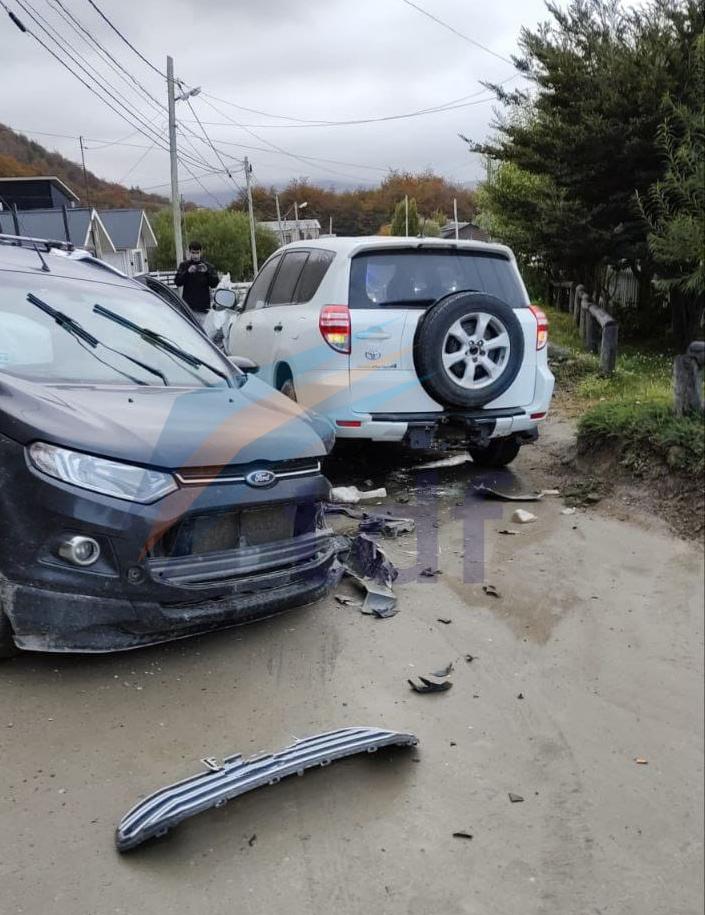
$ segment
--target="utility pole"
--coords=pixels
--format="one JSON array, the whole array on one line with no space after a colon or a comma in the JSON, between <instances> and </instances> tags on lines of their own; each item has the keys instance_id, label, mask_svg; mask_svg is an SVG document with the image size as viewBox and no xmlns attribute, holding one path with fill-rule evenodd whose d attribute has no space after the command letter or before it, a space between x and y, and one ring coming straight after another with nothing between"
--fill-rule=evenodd
<instances>
[{"instance_id":1,"label":"utility pole","mask_svg":"<svg viewBox=\"0 0 705 915\"><path fill-rule=\"evenodd\" d=\"M331 215L329 218L329 234L332 238L333 234L333 218Z\"/></svg>"},{"instance_id":2,"label":"utility pole","mask_svg":"<svg viewBox=\"0 0 705 915\"><path fill-rule=\"evenodd\" d=\"M84 185L85 202L88 207L91 207L88 184L84 145L82 136L79 136L79 140L81 153L82 166ZM95 255L98 256L97 244L95 234L95 228L92 213L89 215L91 230L91 236Z\"/></svg>"},{"instance_id":3,"label":"utility pole","mask_svg":"<svg viewBox=\"0 0 705 915\"><path fill-rule=\"evenodd\" d=\"M294 204L294 208L296 231L296 241L300 240L300 229L298 208L298 204L295 200Z\"/></svg>"},{"instance_id":4,"label":"utility pole","mask_svg":"<svg viewBox=\"0 0 705 915\"><path fill-rule=\"evenodd\" d=\"M174 65L172 56L167 56L167 80L168 102L169 137L171 176L171 196L176 264L178 266L183 259L183 245L180 200L178 185L178 169L176 139L175 95Z\"/></svg>"},{"instance_id":5,"label":"utility pole","mask_svg":"<svg viewBox=\"0 0 705 915\"><path fill-rule=\"evenodd\" d=\"M249 215L253 272L253 279L258 271L258 264L256 244L256 235L251 183L251 176L252 168L247 157L244 157L244 163Z\"/></svg>"},{"instance_id":6,"label":"utility pole","mask_svg":"<svg viewBox=\"0 0 705 915\"><path fill-rule=\"evenodd\" d=\"M409 208L408 193L405 197L405 234L407 238L409 234Z\"/></svg>"},{"instance_id":7,"label":"utility pole","mask_svg":"<svg viewBox=\"0 0 705 915\"><path fill-rule=\"evenodd\" d=\"M278 194L275 194L275 198L276 208L278 227L280 239L280 244L283 245L284 244L284 240L282 224L280 208L279 199Z\"/></svg>"},{"instance_id":8,"label":"utility pole","mask_svg":"<svg viewBox=\"0 0 705 915\"><path fill-rule=\"evenodd\" d=\"M458 240L459 238L458 209L457 208L457 198L454 198L453 202L454 212L455 235L455 239Z\"/></svg>"}]
</instances>

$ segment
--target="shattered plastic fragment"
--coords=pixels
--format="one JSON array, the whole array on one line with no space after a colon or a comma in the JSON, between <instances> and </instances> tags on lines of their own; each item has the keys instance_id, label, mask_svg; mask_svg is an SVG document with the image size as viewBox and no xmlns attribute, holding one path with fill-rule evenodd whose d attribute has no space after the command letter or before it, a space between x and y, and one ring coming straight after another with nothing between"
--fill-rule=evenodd
<instances>
[{"instance_id":1,"label":"shattered plastic fragment","mask_svg":"<svg viewBox=\"0 0 705 915\"><path fill-rule=\"evenodd\" d=\"M423 470L459 466L471 461L468 451L463 453L417 465L412 468L414 470Z\"/></svg>"},{"instance_id":2,"label":"shattered plastic fragment","mask_svg":"<svg viewBox=\"0 0 705 915\"><path fill-rule=\"evenodd\" d=\"M452 620L449 618L438 617L440 618L437 618L437 621L445 625L448 625L452 623Z\"/></svg>"},{"instance_id":3,"label":"shattered plastic fragment","mask_svg":"<svg viewBox=\"0 0 705 915\"><path fill-rule=\"evenodd\" d=\"M385 537L396 538L405 533L412 533L415 529L415 520L408 518L395 518L371 514L365 514L365 515L359 526L359 531L367 533L382 533Z\"/></svg>"},{"instance_id":4,"label":"shattered plastic fragment","mask_svg":"<svg viewBox=\"0 0 705 915\"><path fill-rule=\"evenodd\" d=\"M477 495L490 499L513 502L525 502L540 501L543 497L543 493L535 493L517 494L507 493L488 487L483 484L474 486L474 490Z\"/></svg>"},{"instance_id":5,"label":"shattered plastic fragment","mask_svg":"<svg viewBox=\"0 0 705 915\"><path fill-rule=\"evenodd\" d=\"M517 509L512 516L512 521L518 523L524 524L533 522L537 520L537 516L525 510L521 509Z\"/></svg>"},{"instance_id":6,"label":"shattered plastic fragment","mask_svg":"<svg viewBox=\"0 0 705 915\"><path fill-rule=\"evenodd\" d=\"M380 499L386 498L387 492L385 488L381 488L367 491L361 491L355 486L342 486L331 489L330 497L333 502L338 502L354 504L364 500Z\"/></svg>"},{"instance_id":7,"label":"shattered plastic fragment","mask_svg":"<svg viewBox=\"0 0 705 915\"><path fill-rule=\"evenodd\" d=\"M569 507L561 510L561 514L564 515L573 515L577 512L575 507Z\"/></svg>"},{"instance_id":8,"label":"shattered plastic fragment","mask_svg":"<svg viewBox=\"0 0 705 915\"><path fill-rule=\"evenodd\" d=\"M363 613L375 615L382 618L387 618L396 614L396 597L391 586L399 572L376 542L366 534L358 534L352 542L350 552L345 562L345 573L352 578L355 583L367 592L362 608Z\"/></svg>"},{"instance_id":9,"label":"shattered plastic fragment","mask_svg":"<svg viewBox=\"0 0 705 915\"><path fill-rule=\"evenodd\" d=\"M451 833L453 837L471 840L473 839L473 835L467 831L462 830Z\"/></svg>"},{"instance_id":10,"label":"shattered plastic fragment","mask_svg":"<svg viewBox=\"0 0 705 915\"><path fill-rule=\"evenodd\" d=\"M502 529L497 532L502 535L509 535L513 536L518 534L518 532L513 530L507 529Z\"/></svg>"},{"instance_id":11,"label":"shattered plastic fragment","mask_svg":"<svg viewBox=\"0 0 705 915\"><path fill-rule=\"evenodd\" d=\"M415 692L424 694L427 693L441 692L448 691L452 686L452 682L446 681L440 683L432 681L424 677L419 675L418 680L422 682L420 684L410 679L407 681L411 687Z\"/></svg>"},{"instance_id":12,"label":"shattered plastic fragment","mask_svg":"<svg viewBox=\"0 0 705 915\"><path fill-rule=\"evenodd\" d=\"M448 676L452 672L453 668L453 662L449 662L446 667L441 670L432 673L432 676L439 678L443 678Z\"/></svg>"},{"instance_id":13,"label":"shattered plastic fragment","mask_svg":"<svg viewBox=\"0 0 705 915\"><path fill-rule=\"evenodd\" d=\"M424 577L434 577L442 574L442 571L436 568L436 569L429 566L421 570L420 575Z\"/></svg>"},{"instance_id":14,"label":"shattered plastic fragment","mask_svg":"<svg viewBox=\"0 0 705 915\"><path fill-rule=\"evenodd\" d=\"M492 596L496 598L501 598L501 595L494 585L490 584L484 584L482 589L487 596Z\"/></svg>"},{"instance_id":15,"label":"shattered plastic fragment","mask_svg":"<svg viewBox=\"0 0 705 915\"><path fill-rule=\"evenodd\" d=\"M520 795L509 792L508 796L511 803L520 803L524 801L524 798Z\"/></svg>"}]
</instances>

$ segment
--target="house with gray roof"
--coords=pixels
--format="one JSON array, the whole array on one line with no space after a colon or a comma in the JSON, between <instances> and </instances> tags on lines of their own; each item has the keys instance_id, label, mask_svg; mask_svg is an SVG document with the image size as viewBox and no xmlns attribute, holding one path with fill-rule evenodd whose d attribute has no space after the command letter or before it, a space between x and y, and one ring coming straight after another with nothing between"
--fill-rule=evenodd
<instances>
[{"instance_id":1,"label":"house with gray roof","mask_svg":"<svg viewBox=\"0 0 705 915\"><path fill-rule=\"evenodd\" d=\"M152 252L157 246L157 239L147 216L143 209L122 209L100 210L99 215L109 234L115 248L114 252L104 252L103 259L129 276L133 276L149 271L149 260Z\"/></svg>"},{"instance_id":2,"label":"house with gray roof","mask_svg":"<svg viewBox=\"0 0 705 915\"><path fill-rule=\"evenodd\" d=\"M98 212L92 207L69 207L60 208L19 210L0 209L0 234L19 235L35 238L69 242L78 248L85 248L100 258L106 259L106 255L114 254L117 250Z\"/></svg>"}]
</instances>

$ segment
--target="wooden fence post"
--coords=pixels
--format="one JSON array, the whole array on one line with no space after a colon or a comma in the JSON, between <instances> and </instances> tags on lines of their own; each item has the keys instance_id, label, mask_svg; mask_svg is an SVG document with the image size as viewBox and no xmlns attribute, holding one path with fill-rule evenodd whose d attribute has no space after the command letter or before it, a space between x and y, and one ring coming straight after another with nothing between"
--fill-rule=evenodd
<instances>
[{"instance_id":1,"label":"wooden fence post","mask_svg":"<svg viewBox=\"0 0 705 915\"><path fill-rule=\"evenodd\" d=\"M618 343L618 325L615 321L602 326L602 338L600 352L600 374L606 376L613 374L616 366Z\"/></svg>"},{"instance_id":2,"label":"wooden fence post","mask_svg":"<svg viewBox=\"0 0 705 915\"><path fill-rule=\"evenodd\" d=\"M571 304L571 311L576 325L580 324L581 307L582 297L585 292L585 288L582 284L578 284L575 289L573 302Z\"/></svg>"},{"instance_id":3,"label":"wooden fence post","mask_svg":"<svg viewBox=\"0 0 705 915\"><path fill-rule=\"evenodd\" d=\"M702 380L702 375L705 364L705 343L698 341L690 345L686 354L675 356L673 373L674 393L674 411L677 416L684 416L690 413L703 411Z\"/></svg>"},{"instance_id":4,"label":"wooden fence post","mask_svg":"<svg viewBox=\"0 0 705 915\"><path fill-rule=\"evenodd\" d=\"M600 326L596 318L593 314L591 309L588 309L586 320L586 347L588 351L594 354L598 354L600 347Z\"/></svg>"},{"instance_id":5,"label":"wooden fence post","mask_svg":"<svg viewBox=\"0 0 705 915\"><path fill-rule=\"evenodd\" d=\"M587 328L589 323L589 312L590 302L587 294L583 293L580 304L579 331L582 343L585 348L588 348Z\"/></svg>"}]
</instances>

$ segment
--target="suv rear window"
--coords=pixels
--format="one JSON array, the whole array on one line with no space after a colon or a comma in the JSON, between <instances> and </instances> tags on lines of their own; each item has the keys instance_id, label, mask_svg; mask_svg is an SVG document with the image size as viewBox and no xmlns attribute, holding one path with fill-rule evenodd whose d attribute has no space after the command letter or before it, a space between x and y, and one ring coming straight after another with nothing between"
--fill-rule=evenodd
<instances>
[{"instance_id":1,"label":"suv rear window","mask_svg":"<svg viewBox=\"0 0 705 915\"><path fill-rule=\"evenodd\" d=\"M440 297L459 290L471 290L492 294L513 307L527 306L526 293L513 265L506 257L494 253L450 248L446 250L431 249L421 250L373 251L360 254L353 258L351 266L349 308L404 307L428 307Z\"/></svg>"}]
</instances>

